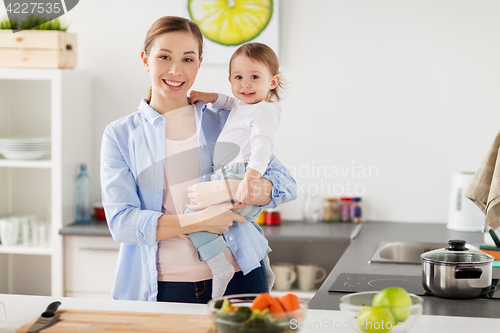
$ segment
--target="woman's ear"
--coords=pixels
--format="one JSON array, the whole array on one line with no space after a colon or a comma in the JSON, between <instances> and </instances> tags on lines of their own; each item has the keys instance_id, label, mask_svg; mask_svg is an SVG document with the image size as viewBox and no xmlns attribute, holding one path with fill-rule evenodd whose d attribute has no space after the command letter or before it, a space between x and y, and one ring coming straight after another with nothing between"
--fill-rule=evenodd
<instances>
[{"instance_id":1,"label":"woman's ear","mask_svg":"<svg viewBox=\"0 0 500 333\"><path fill-rule=\"evenodd\" d=\"M280 79L279 75L274 75L271 81L271 89L274 89L279 85Z\"/></svg>"},{"instance_id":2,"label":"woman's ear","mask_svg":"<svg viewBox=\"0 0 500 333\"><path fill-rule=\"evenodd\" d=\"M201 64L203 60L203 56L201 56L199 62L199 69L201 66Z\"/></svg>"},{"instance_id":3,"label":"woman's ear","mask_svg":"<svg viewBox=\"0 0 500 333\"><path fill-rule=\"evenodd\" d=\"M145 50L141 51L141 58L143 62L143 64L147 72L149 72L150 71L148 61L148 56L147 56L145 51L143 51Z\"/></svg>"}]
</instances>

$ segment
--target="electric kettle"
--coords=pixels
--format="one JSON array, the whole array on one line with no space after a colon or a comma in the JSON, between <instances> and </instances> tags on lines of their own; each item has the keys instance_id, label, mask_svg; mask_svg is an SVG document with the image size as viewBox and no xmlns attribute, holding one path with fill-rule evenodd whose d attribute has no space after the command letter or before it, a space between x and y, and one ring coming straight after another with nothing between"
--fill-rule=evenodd
<instances>
[{"instance_id":1,"label":"electric kettle","mask_svg":"<svg viewBox=\"0 0 500 333\"><path fill-rule=\"evenodd\" d=\"M485 216L481 209L475 205L472 201L464 196L466 190L474 175L474 172L462 172L453 175L452 180L449 207L449 214L447 226L447 229L459 231L482 231L485 224Z\"/></svg>"}]
</instances>

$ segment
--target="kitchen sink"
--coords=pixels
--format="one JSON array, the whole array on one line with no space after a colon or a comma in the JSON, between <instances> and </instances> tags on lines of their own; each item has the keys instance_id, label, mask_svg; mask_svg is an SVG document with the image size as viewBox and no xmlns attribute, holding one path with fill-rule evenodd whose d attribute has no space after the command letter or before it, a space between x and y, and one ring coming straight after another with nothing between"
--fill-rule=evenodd
<instances>
[{"instance_id":1,"label":"kitchen sink","mask_svg":"<svg viewBox=\"0 0 500 333\"><path fill-rule=\"evenodd\" d=\"M444 243L414 242L405 242L399 241L393 242L381 241L369 262L372 263L390 263L413 264L421 264L420 255L425 252L441 248L448 247L448 244Z\"/></svg>"}]
</instances>

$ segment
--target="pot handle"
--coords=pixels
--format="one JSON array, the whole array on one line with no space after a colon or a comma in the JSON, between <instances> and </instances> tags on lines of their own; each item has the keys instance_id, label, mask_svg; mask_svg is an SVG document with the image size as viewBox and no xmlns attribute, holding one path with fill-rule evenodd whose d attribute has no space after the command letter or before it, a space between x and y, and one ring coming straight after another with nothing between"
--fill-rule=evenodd
<instances>
[{"instance_id":1,"label":"pot handle","mask_svg":"<svg viewBox=\"0 0 500 333\"><path fill-rule=\"evenodd\" d=\"M473 267L458 267L454 269L454 275L455 279L478 279L481 277L482 273L482 269Z\"/></svg>"}]
</instances>

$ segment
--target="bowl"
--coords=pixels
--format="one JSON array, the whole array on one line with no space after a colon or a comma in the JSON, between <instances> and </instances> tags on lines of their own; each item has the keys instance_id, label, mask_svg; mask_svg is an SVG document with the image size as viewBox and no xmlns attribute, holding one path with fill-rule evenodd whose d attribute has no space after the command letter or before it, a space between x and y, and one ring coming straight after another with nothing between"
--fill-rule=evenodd
<instances>
[{"instance_id":1,"label":"bowl","mask_svg":"<svg viewBox=\"0 0 500 333\"><path fill-rule=\"evenodd\" d=\"M413 294L409 294L412 304L407 306L381 307L371 307L373 298L379 291L371 291L369 292L364 292L348 294L344 296L340 299L340 309L348 321L350 328L354 331L364 333L370 333L374 332L381 333L389 332L394 333L401 333L406 332L413 328L418 327L416 321L422 313L422 298ZM395 318L399 318L403 321L396 322Z\"/></svg>"},{"instance_id":2,"label":"bowl","mask_svg":"<svg viewBox=\"0 0 500 333\"><path fill-rule=\"evenodd\" d=\"M103 209L102 203L94 203L93 206L94 211L94 215L97 220L106 220L104 208Z\"/></svg>"},{"instance_id":3,"label":"bowl","mask_svg":"<svg viewBox=\"0 0 500 333\"><path fill-rule=\"evenodd\" d=\"M209 314L212 320L213 327L212 328L213 332L222 333L284 333L299 332L303 325L306 313L306 305L300 301L300 309L295 311L287 312L279 317L269 313L262 317L249 321L246 314L239 316L236 312L228 314L221 311L220 306L224 299L229 300L233 306L242 307L250 307L254 298L259 294L236 294L210 300L208 304L209 310Z\"/></svg>"}]
</instances>

